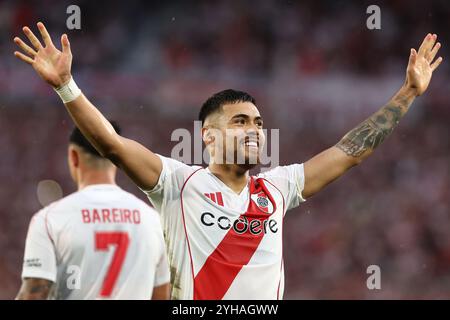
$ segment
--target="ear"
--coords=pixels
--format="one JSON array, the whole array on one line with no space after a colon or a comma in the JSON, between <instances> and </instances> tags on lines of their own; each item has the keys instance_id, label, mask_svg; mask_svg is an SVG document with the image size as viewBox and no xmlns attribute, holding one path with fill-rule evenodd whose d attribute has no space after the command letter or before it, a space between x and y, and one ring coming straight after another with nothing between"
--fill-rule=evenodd
<instances>
[{"instance_id":1,"label":"ear","mask_svg":"<svg viewBox=\"0 0 450 320\"><path fill-rule=\"evenodd\" d=\"M210 128L204 127L201 130L202 139L206 146L207 145L211 144L214 140L214 137L211 132Z\"/></svg>"},{"instance_id":2,"label":"ear","mask_svg":"<svg viewBox=\"0 0 450 320\"><path fill-rule=\"evenodd\" d=\"M78 168L80 163L80 159L79 158L80 156L78 152L75 148L71 148L69 152L69 156L72 164L75 168Z\"/></svg>"}]
</instances>

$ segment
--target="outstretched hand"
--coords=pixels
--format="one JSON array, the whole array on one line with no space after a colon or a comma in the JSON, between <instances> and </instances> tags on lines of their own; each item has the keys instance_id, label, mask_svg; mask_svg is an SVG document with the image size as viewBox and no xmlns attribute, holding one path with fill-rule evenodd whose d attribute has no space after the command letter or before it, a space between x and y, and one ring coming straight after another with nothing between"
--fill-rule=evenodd
<instances>
[{"instance_id":1,"label":"outstretched hand","mask_svg":"<svg viewBox=\"0 0 450 320\"><path fill-rule=\"evenodd\" d=\"M60 87L68 82L71 77L71 72L72 54L70 48L70 44L67 35L63 34L61 38L62 51L58 50L54 45L48 32L43 23L39 22L37 26L41 35L44 45L43 47L39 40L28 27L24 27L23 31L31 43L32 47L28 45L18 37L14 37L14 42L22 49L24 53L17 51L13 52L15 56L25 62L33 66L33 67L40 77L55 88Z\"/></svg>"},{"instance_id":2,"label":"outstretched hand","mask_svg":"<svg viewBox=\"0 0 450 320\"><path fill-rule=\"evenodd\" d=\"M430 82L433 72L439 66L443 59L442 56L435 60L436 55L441 46L439 42L436 43L437 38L437 34L428 34L423 41L418 51L411 49L408 66L407 68L405 85L407 88L414 89L417 96L419 96L425 92Z\"/></svg>"}]
</instances>

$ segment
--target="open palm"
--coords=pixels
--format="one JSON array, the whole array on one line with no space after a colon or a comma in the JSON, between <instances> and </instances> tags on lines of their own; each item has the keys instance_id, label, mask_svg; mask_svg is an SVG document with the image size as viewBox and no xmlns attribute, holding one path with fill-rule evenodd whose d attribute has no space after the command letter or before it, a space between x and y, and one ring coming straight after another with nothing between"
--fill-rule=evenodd
<instances>
[{"instance_id":1,"label":"open palm","mask_svg":"<svg viewBox=\"0 0 450 320\"><path fill-rule=\"evenodd\" d=\"M38 39L28 27L24 27L23 30L25 34L31 43L32 47L29 46L18 37L14 37L14 42L25 52L23 53L17 51L14 53L16 57L32 65L41 78L51 85L56 88L61 86L69 81L71 77L71 70L72 56L67 35L64 34L61 38L62 51L58 50L54 45L44 25L40 21L37 25L43 40L45 46L44 47Z\"/></svg>"},{"instance_id":2,"label":"open palm","mask_svg":"<svg viewBox=\"0 0 450 320\"><path fill-rule=\"evenodd\" d=\"M428 34L423 41L418 51L412 48L407 69L406 80L406 86L415 90L417 95L423 94L429 85L433 71L439 66L442 61L442 57L440 57L433 62L434 59L441 45L440 42L436 43L437 38L437 34Z\"/></svg>"}]
</instances>

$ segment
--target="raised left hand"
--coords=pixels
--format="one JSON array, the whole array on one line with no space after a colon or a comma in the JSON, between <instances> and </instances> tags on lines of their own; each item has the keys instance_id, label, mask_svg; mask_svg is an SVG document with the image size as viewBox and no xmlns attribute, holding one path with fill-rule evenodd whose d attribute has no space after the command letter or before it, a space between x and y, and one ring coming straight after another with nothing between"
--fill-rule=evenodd
<instances>
[{"instance_id":1,"label":"raised left hand","mask_svg":"<svg viewBox=\"0 0 450 320\"><path fill-rule=\"evenodd\" d=\"M409 61L406 74L405 87L414 90L416 95L419 96L425 92L430 82L433 72L441 63L444 58L440 57L433 62L436 55L441 46L439 42L436 43L437 38L437 34L428 34L423 41L418 51L411 49Z\"/></svg>"}]
</instances>

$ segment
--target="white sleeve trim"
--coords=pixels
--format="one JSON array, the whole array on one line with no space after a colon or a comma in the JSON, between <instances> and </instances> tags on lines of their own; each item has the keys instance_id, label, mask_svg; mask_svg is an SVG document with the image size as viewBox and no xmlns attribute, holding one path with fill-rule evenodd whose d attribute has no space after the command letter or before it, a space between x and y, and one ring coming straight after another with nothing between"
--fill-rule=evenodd
<instances>
[{"instance_id":1,"label":"white sleeve trim","mask_svg":"<svg viewBox=\"0 0 450 320\"><path fill-rule=\"evenodd\" d=\"M139 187L139 189L148 195L156 192L161 190L162 185L163 181L162 181L165 175L167 170L166 166L167 166L165 162L164 157L158 154L156 154L160 159L162 163L162 168L160 174L158 178L157 184L151 189L146 190Z\"/></svg>"},{"instance_id":2,"label":"white sleeve trim","mask_svg":"<svg viewBox=\"0 0 450 320\"><path fill-rule=\"evenodd\" d=\"M34 278L45 279L54 282L56 282L56 274L55 274L51 272L46 272L46 271L28 268L24 268L22 272L22 279L27 278Z\"/></svg>"},{"instance_id":3,"label":"white sleeve trim","mask_svg":"<svg viewBox=\"0 0 450 320\"><path fill-rule=\"evenodd\" d=\"M302 193L304 189L305 183L304 165L303 163L299 165L301 175L298 180L297 178L296 181L297 193L301 202L305 202L307 200L303 197Z\"/></svg>"}]
</instances>

